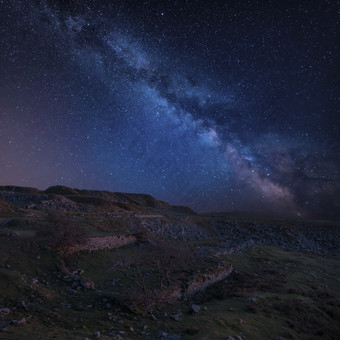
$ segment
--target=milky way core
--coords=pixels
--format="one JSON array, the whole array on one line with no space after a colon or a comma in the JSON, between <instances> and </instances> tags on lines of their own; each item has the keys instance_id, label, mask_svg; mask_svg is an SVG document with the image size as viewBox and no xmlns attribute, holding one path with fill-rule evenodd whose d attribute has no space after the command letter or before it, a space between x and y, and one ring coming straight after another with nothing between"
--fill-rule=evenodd
<instances>
[{"instance_id":1,"label":"milky way core","mask_svg":"<svg viewBox=\"0 0 340 340\"><path fill-rule=\"evenodd\" d=\"M335 1L124 1L14 1L0 1L0 35L1 39L0 68L0 184L31 186L43 189L55 185L115 191L147 193L176 205L187 205L197 211L250 211L311 218L336 219L340 217L339 62L340 4Z\"/></svg>"}]
</instances>

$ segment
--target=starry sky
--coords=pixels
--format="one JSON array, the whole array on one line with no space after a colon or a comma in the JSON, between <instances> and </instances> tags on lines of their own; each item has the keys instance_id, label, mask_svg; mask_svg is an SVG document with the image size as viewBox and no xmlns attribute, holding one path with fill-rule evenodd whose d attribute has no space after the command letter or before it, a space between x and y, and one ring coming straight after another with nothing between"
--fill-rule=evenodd
<instances>
[{"instance_id":1,"label":"starry sky","mask_svg":"<svg viewBox=\"0 0 340 340\"><path fill-rule=\"evenodd\" d=\"M0 2L0 185L23 185L44 189L52 185L63 185L80 188L147 193L172 204L187 205L198 211L254 211L280 215L327 219L340 219L340 164L339 59L340 1L323 0L313 1L246 1L192 1L134 0L100 1L4 0Z\"/></svg>"}]
</instances>

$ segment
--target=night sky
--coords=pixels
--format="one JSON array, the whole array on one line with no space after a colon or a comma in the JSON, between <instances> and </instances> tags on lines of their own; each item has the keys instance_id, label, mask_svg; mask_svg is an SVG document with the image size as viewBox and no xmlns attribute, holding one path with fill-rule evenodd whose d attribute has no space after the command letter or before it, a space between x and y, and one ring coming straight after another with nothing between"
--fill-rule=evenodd
<instances>
[{"instance_id":1,"label":"night sky","mask_svg":"<svg viewBox=\"0 0 340 340\"><path fill-rule=\"evenodd\" d=\"M127 0L109 1L26 1L0 0L0 185L34 186L43 189L53 185L64 185L77 188L146 193L173 204L187 205L198 211L251 211L312 218L340 219L340 164L339 59L340 1L184 1L131 1Z\"/></svg>"}]
</instances>

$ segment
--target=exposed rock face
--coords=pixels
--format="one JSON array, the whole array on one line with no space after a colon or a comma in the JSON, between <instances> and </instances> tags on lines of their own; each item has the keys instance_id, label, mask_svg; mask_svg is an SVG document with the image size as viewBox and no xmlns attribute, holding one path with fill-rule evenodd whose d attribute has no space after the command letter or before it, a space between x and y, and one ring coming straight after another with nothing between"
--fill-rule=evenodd
<instances>
[{"instance_id":1,"label":"exposed rock face","mask_svg":"<svg viewBox=\"0 0 340 340\"><path fill-rule=\"evenodd\" d=\"M296 221L293 223L278 222L272 223L242 223L234 221L210 221L210 227L215 230L218 236L226 240L220 245L230 251L228 252L237 252L245 248L262 244L277 246L287 250L309 251L320 254L323 254L329 251L334 252L340 252L340 231L338 227L331 225L323 225L316 222L308 223Z\"/></svg>"},{"instance_id":2,"label":"exposed rock face","mask_svg":"<svg viewBox=\"0 0 340 340\"><path fill-rule=\"evenodd\" d=\"M19 207L24 207L30 209L34 209L42 207L53 209L63 209L79 211L91 207L113 210L122 210L138 212L167 211L189 215L193 215L196 213L187 207L174 207L167 203L156 199L150 195L144 194L138 194L114 192L94 190L83 190L70 188L63 186L53 186L44 191L33 188L20 187L14 186L0 186L0 196L7 204Z\"/></svg>"},{"instance_id":3,"label":"exposed rock face","mask_svg":"<svg viewBox=\"0 0 340 340\"><path fill-rule=\"evenodd\" d=\"M62 210L71 215L86 217L86 214L92 214L97 217L91 217L91 222L102 223L114 230L115 225L120 223L124 227L119 232L126 233L133 232L134 224L142 227L159 237L183 240L202 240L217 236L220 240L220 253L225 254L239 252L247 248L263 244L277 246L288 250L309 251L319 254L324 254L328 252L340 253L340 230L337 226L325 223L296 221L288 222L284 221L256 222L236 221L212 215L196 215L189 209L181 207L174 207L149 195L139 194L129 194L116 192L73 189L61 186L51 187L44 191L33 188L10 186L0 186L0 216L7 217L18 209L26 209L25 213L26 221L20 217L20 225L33 222L33 217L43 217L47 210ZM115 239L103 241L92 239L89 244L84 245L80 250L88 249L93 250L111 248L132 242L135 240L119 240ZM3 218L0 222L1 227L8 226L15 221L7 222ZM2 236L16 236L14 235L6 235L3 230Z\"/></svg>"},{"instance_id":4,"label":"exposed rock face","mask_svg":"<svg viewBox=\"0 0 340 340\"><path fill-rule=\"evenodd\" d=\"M65 197L61 196L53 199L40 201L42 202L41 203L42 207L49 209L56 210L56 209L69 210L78 210L78 208L77 204L73 201Z\"/></svg>"},{"instance_id":5,"label":"exposed rock face","mask_svg":"<svg viewBox=\"0 0 340 340\"><path fill-rule=\"evenodd\" d=\"M193 240L208 239L211 237L207 231L203 228L198 225L191 222L185 219L178 219L175 221L165 221L160 218L149 218L141 219L141 222L144 227L148 229L151 233L167 238L183 240Z\"/></svg>"},{"instance_id":6,"label":"exposed rock face","mask_svg":"<svg viewBox=\"0 0 340 340\"><path fill-rule=\"evenodd\" d=\"M27 206L33 204L40 204L42 200L46 200L49 196L46 194L35 194L21 193L9 191L0 191L0 196L7 204L22 207Z\"/></svg>"}]
</instances>

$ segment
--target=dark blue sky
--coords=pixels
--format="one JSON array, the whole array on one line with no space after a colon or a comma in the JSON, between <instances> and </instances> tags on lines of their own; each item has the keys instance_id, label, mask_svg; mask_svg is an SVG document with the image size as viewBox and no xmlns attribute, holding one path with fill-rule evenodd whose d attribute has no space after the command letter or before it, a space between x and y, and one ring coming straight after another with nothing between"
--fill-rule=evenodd
<instances>
[{"instance_id":1,"label":"dark blue sky","mask_svg":"<svg viewBox=\"0 0 340 340\"><path fill-rule=\"evenodd\" d=\"M148 1L108 1L0 1L1 68L0 73L0 184L26 185L42 188L58 184L74 187L148 193L174 204L186 204L199 211L218 211L241 210L321 218L339 218L340 205L339 75L339 28L340 4L336 1Z\"/></svg>"}]
</instances>

